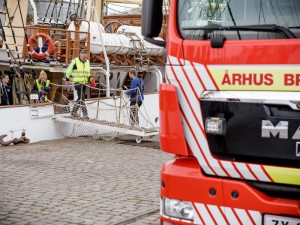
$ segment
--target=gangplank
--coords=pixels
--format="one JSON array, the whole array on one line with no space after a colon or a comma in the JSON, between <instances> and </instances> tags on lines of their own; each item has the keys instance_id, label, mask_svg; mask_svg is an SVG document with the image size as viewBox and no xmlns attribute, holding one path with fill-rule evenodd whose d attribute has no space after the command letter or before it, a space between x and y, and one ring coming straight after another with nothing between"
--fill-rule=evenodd
<instances>
[{"instance_id":1,"label":"gangplank","mask_svg":"<svg viewBox=\"0 0 300 225\"><path fill-rule=\"evenodd\" d=\"M139 143L146 137L150 139L154 136L158 135L160 129L156 128L152 128L141 127L134 125L134 126L102 120L92 119L86 119L78 117L73 117L69 115L62 114L58 114L53 117L57 123L62 123L69 124L69 126L85 127L88 128L84 135L89 135L98 136L106 140L110 140L118 136L131 135L136 137L136 142Z\"/></svg>"}]
</instances>

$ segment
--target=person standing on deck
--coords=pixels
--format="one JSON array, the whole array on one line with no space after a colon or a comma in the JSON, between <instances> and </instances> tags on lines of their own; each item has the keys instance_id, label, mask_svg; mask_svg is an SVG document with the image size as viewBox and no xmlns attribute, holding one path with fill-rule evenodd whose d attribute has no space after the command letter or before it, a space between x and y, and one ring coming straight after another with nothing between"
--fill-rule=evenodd
<instances>
[{"instance_id":1,"label":"person standing on deck","mask_svg":"<svg viewBox=\"0 0 300 225\"><path fill-rule=\"evenodd\" d=\"M131 109L130 118L130 124L133 125L138 125L139 123L138 110L142 104L144 99L143 92L144 94L144 81L137 76L137 72L136 69L133 68L129 70L129 76L131 80L130 89L126 94L130 97L130 111Z\"/></svg>"},{"instance_id":2,"label":"person standing on deck","mask_svg":"<svg viewBox=\"0 0 300 225\"><path fill-rule=\"evenodd\" d=\"M77 111L81 108L83 113L83 118L85 119L89 119L88 114L85 103L86 85L88 83L93 80L93 77L91 77L90 72L90 64L88 59L87 58L87 53L84 49L80 53L79 57L73 59L68 68L66 74L66 85L69 85L69 80L72 76L73 79L74 87L77 93L78 99L77 97L76 103L71 112L71 116L76 117L78 117Z\"/></svg>"},{"instance_id":3,"label":"person standing on deck","mask_svg":"<svg viewBox=\"0 0 300 225\"><path fill-rule=\"evenodd\" d=\"M5 74L1 76L0 87L0 105L13 105L12 90L11 86L9 84L9 75Z\"/></svg>"},{"instance_id":4,"label":"person standing on deck","mask_svg":"<svg viewBox=\"0 0 300 225\"><path fill-rule=\"evenodd\" d=\"M35 80L33 85L32 92L37 92L38 94L38 102L40 103L44 102L48 102L49 100L47 96L51 91L50 84L50 80L47 79L47 75L45 71L43 69L40 73L39 77L40 78Z\"/></svg>"}]
</instances>

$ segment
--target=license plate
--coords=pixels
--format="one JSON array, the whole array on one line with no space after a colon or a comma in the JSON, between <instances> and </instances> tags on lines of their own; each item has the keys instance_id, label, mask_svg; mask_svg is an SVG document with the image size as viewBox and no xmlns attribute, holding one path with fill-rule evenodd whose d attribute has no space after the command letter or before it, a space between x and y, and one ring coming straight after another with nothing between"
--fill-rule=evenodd
<instances>
[{"instance_id":1,"label":"license plate","mask_svg":"<svg viewBox=\"0 0 300 225\"><path fill-rule=\"evenodd\" d=\"M282 216L270 215L264 215L264 225L300 225L300 218L286 217Z\"/></svg>"}]
</instances>

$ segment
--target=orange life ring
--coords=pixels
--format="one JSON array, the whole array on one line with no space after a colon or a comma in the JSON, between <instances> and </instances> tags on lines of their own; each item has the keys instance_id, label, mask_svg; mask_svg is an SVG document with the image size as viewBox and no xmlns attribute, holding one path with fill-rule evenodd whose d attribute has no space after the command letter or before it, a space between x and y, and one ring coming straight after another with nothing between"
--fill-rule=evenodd
<instances>
[{"instance_id":1,"label":"orange life ring","mask_svg":"<svg viewBox=\"0 0 300 225\"><path fill-rule=\"evenodd\" d=\"M29 46L30 53L34 58L39 59L44 59L46 58L53 52L54 48L54 43L50 36L44 33L35 33L35 34L31 36L28 42ZM45 44L48 43L48 47L46 51L44 52L36 52L35 50L34 43L38 43L38 40L36 40L40 37L44 40ZM40 46L35 46L38 47Z\"/></svg>"}]
</instances>

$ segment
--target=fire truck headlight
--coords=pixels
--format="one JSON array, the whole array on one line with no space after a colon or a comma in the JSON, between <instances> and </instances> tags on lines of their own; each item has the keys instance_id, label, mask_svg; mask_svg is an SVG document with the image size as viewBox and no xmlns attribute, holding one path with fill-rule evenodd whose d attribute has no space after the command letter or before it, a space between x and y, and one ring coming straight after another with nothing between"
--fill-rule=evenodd
<instances>
[{"instance_id":1,"label":"fire truck headlight","mask_svg":"<svg viewBox=\"0 0 300 225\"><path fill-rule=\"evenodd\" d=\"M164 214L168 216L182 219L189 220L193 220L194 218L194 209L191 203L189 202L172 199L164 198L163 204Z\"/></svg>"},{"instance_id":2,"label":"fire truck headlight","mask_svg":"<svg viewBox=\"0 0 300 225\"><path fill-rule=\"evenodd\" d=\"M205 121L205 129L206 133L208 133L218 135L225 135L226 131L226 122L225 118L213 117L207 117Z\"/></svg>"}]
</instances>

